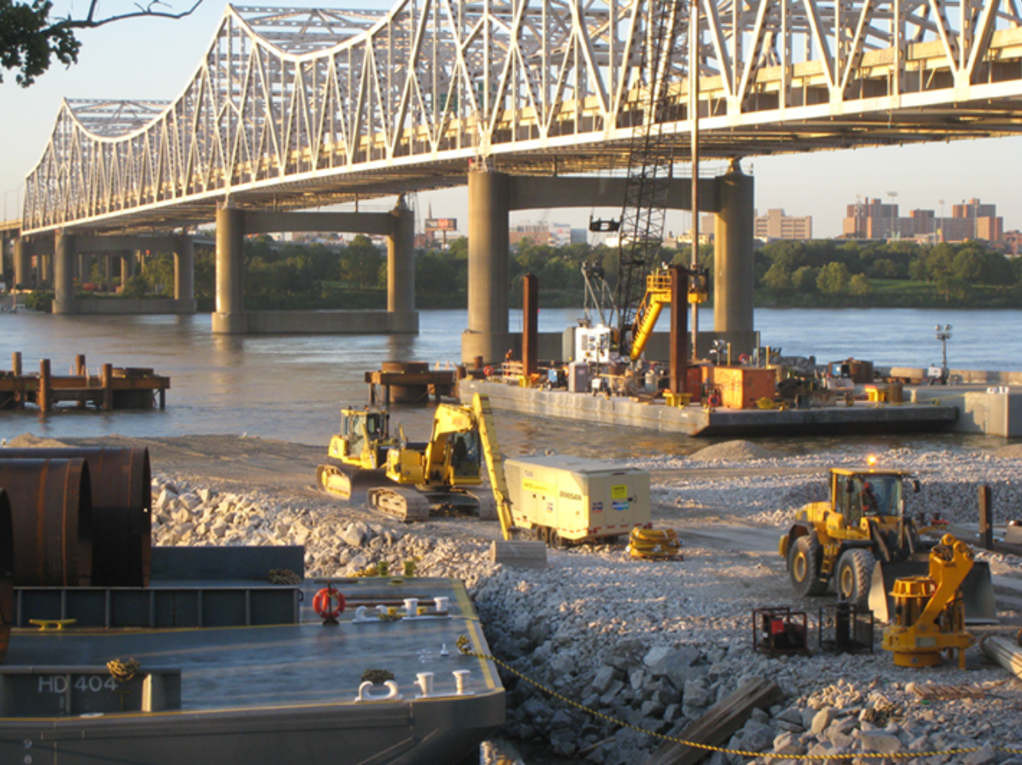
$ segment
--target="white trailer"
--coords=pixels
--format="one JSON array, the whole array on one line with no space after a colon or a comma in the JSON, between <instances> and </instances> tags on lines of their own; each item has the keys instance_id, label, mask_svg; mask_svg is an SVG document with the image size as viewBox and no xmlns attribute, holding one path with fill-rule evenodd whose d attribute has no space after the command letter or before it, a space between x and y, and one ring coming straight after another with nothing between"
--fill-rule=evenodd
<instances>
[{"instance_id":1,"label":"white trailer","mask_svg":"<svg viewBox=\"0 0 1022 765\"><path fill-rule=\"evenodd\" d=\"M536 529L541 538L551 544L564 540L580 541L628 534L635 527L651 528L650 476L647 471L595 460L565 455L509 459L504 461L515 526Z\"/></svg>"}]
</instances>

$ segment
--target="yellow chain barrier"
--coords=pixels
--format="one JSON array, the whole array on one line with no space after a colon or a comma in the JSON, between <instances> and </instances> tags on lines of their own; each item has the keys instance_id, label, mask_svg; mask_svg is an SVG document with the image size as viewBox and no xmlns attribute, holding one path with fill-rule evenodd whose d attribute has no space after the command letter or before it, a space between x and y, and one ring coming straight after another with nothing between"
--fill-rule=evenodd
<instances>
[{"instance_id":1,"label":"yellow chain barrier","mask_svg":"<svg viewBox=\"0 0 1022 765\"><path fill-rule=\"evenodd\" d=\"M708 751L739 755L752 758L769 757L779 760L802 760L806 761L866 759L903 759L922 758L941 755L962 755L980 751L983 747L960 748L937 751L918 751L885 753L863 752L816 754L786 754L748 751L717 746L688 740L648 730L602 713L565 696L522 673L496 657L470 650L470 640L463 634L456 641L457 648L464 655L492 662L509 673L538 688L550 696L600 719L657 739ZM1012 754L1022 754L1022 748L991 746L992 750Z\"/></svg>"}]
</instances>

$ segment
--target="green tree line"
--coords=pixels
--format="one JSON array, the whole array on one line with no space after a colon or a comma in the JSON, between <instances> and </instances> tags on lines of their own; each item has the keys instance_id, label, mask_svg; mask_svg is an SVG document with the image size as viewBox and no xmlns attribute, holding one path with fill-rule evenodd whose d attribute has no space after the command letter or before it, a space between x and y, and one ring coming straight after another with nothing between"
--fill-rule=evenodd
<instances>
[{"instance_id":1,"label":"green tree line","mask_svg":"<svg viewBox=\"0 0 1022 765\"><path fill-rule=\"evenodd\" d=\"M979 307L1022 307L1022 258L1010 259L980 243L922 245L912 242L869 243L837 240L773 241L755 252L756 304L760 306ZM296 309L381 309L386 307L386 255L366 237L358 235L346 247L278 242L264 236L245 242L245 302L253 310ZM508 273L513 305L520 304L522 277L531 271L539 280L542 307L577 307L583 304L585 290L580 266L585 262L601 263L613 288L618 259L617 248L577 244L555 247L525 239L511 256ZM467 303L468 256L466 238L453 241L447 250L422 249L416 253L416 305L421 308L464 308ZM173 296L173 258L168 254L148 257L140 272L128 279L122 294L128 297ZM196 249L195 288L200 311L215 309L215 264L212 250ZM663 249L660 261L688 263L689 250ZM702 246L699 261L713 273L713 246ZM100 282L97 265L92 281Z\"/></svg>"},{"instance_id":2,"label":"green tree line","mask_svg":"<svg viewBox=\"0 0 1022 765\"><path fill-rule=\"evenodd\" d=\"M926 245L910 242L869 243L834 240L780 241L767 244L756 253L757 305L794 306L826 306L915 307L940 306L977 307L1022 307L1022 259L1011 259L979 242Z\"/></svg>"}]
</instances>

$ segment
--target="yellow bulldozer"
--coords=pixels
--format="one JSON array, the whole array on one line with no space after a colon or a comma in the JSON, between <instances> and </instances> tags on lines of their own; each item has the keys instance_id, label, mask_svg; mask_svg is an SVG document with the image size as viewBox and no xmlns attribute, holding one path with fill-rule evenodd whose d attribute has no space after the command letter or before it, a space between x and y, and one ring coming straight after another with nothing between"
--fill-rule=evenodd
<instances>
[{"instance_id":1,"label":"yellow bulldozer","mask_svg":"<svg viewBox=\"0 0 1022 765\"><path fill-rule=\"evenodd\" d=\"M340 432L332 436L328 450L328 457L332 462L317 467L317 482L325 491L350 500L356 483L376 483L384 477L387 452L398 445L398 439L389 435L389 412L371 406L363 409L345 408L341 409Z\"/></svg>"},{"instance_id":2,"label":"yellow bulldozer","mask_svg":"<svg viewBox=\"0 0 1022 765\"><path fill-rule=\"evenodd\" d=\"M795 521L779 541L779 554L785 558L793 589L799 596L816 596L834 590L840 599L862 608L869 607L883 624L887 622L894 606L892 593L895 581L901 578L926 575L929 569L930 551L934 543L923 538L911 517L906 514L906 491L919 492L919 480L907 471L872 468L864 470L834 467L829 470L830 500L808 504L798 511ZM962 584L966 621L971 624L997 623L989 563L976 562Z\"/></svg>"}]
</instances>

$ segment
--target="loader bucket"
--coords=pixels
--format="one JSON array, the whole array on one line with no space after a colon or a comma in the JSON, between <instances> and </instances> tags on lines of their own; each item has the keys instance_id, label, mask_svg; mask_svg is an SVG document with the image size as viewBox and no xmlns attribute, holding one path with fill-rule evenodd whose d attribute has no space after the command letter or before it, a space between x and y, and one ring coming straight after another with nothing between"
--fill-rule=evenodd
<instances>
[{"instance_id":1,"label":"loader bucket","mask_svg":"<svg viewBox=\"0 0 1022 765\"><path fill-rule=\"evenodd\" d=\"M888 563L878 562L873 573L869 598L869 606L878 622L884 624L890 621L894 611L894 599L891 594L896 580L903 577L929 576L929 561L907 561L909 562ZM998 624L990 568L988 562L976 562L962 584L962 593L965 606L965 624Z\"/></svg>"}]
</instances>

